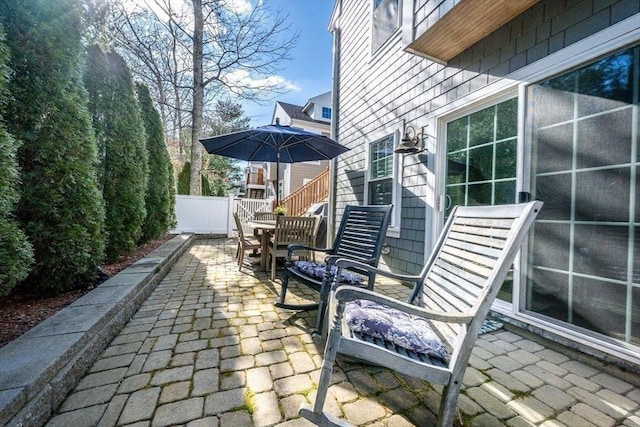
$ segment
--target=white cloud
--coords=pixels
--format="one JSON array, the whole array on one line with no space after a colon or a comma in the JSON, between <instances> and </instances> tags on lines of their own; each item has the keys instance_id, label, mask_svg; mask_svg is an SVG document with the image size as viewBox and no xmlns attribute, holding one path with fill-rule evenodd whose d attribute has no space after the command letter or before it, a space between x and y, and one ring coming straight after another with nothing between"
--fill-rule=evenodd
<instances>
[{"instance_id":1,"label":"white cloud","mask_svg":"<svg viewBox=\"0 0 640 427\"><path fill-rule=\"evenodd\" d=\"M237 85L238 86L247 86L253 88L258 88L272 86L279 86L283 87L288 91L299 91L302 89L293 82L289 81L283 77L278 75L273 75L258 79L252 77L248 71L244 70L237 70L227 74L223 77L226 83L231 86Z\"/></svg>"},{"instance_id":2,"label":"white cloud","mask_svg":"<svg viewBox=\"0 0 640 427\"><path fill-rule=\"evenodd\" d=\"M150 9L160 16L165 17L164 7L159 5L164 3L157 0L123 0L123 4L126 10L131 11L137 8ZM227 0L222 4L228 9L241 14L248 14L254 7L251 0ZM180 10L190 6L191 2L187 0L170 0L171 5L174 10ZM262 0L258 0L259 3L262 3Z\"/></svg>"},{"instance_id":3,"label":"white cloud","mask_svg":"<svg viewBox=\"0 0 640 427\"><path fill-rule=\"evenodd\" d=\"M245 14L250 12L253 8L252 3L248 0L227 0L226 5L227 8L241 14Z\"/></svg>"}]
</instances>

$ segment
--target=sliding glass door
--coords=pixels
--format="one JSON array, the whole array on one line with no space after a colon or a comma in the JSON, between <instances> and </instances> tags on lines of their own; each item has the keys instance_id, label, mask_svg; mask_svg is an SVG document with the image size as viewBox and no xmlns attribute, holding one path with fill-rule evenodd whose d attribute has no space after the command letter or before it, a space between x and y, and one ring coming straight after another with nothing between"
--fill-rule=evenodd
<instances>
[{"instance_id":1,"label":"sliding glass door","mask_svg":"<svg viewBox=\"0 0 640 427\"><path fill-rule=\"evenodd\" d=\"M636 47L609 56L589 65L531 86L528 92L532 130L532 191L535 197L545 202L534 228L529 259L529 272L526 285L526 308L529 312L631 343L640 344L640 204L638 168L638 106L640 49Z\"/></svg>"},{"instance_id":2,"label":"sliding glass door","mask_svg":"<svg viewBox=\"0 0 640 427\"><path fill-rule=\"evenodd\" d=\"M482 205L512 203L517 201L517 191L527 191L545 204L530 234L530 243L523 264L526 280L519 284L509 280L504 284L499 298L511 305L512 309L555 325L560 329L571 330L595 337L608 337L635 345L640 345L640 165L638 142L640 127L640 47L634 47L526 87L526 102L515 97L449 120L445 124L446 161L444 218L455 205ZM519 117L527 117L521 129L527 129L527 135L518 135L518 106L528 109ZM527 188L516 188L517 176L524 176L526 170L530 174L522 182L531 183ZM519 159L518 153L529 153ZM525 145L518 151L518 143Z\"/></svg>"},{"instance_id":3,"label":"sliding glass door","mask_svg":"<svg viewBox=\"0 0 640 427\"><path fill-rule=\"evenodd\" d=\"M447 161L446 165L447 171L445 184L446 192L445 221L454 206L489 205L514 203L516 198L517 98L512 98L449 122L446 128ZM512 294L512 282L511 274L501 289L499 298L510 302Z\"/></svg>"}]
</instances>

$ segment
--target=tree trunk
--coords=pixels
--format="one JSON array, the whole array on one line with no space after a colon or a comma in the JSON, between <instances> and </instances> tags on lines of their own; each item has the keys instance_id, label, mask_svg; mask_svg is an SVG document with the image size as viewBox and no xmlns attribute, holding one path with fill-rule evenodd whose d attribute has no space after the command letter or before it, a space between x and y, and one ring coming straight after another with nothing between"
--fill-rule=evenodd
<instances>
[{"instance_id":1,"label":"tree trunk","mask_svg":"<svg viewBox=\"0 0 640 427\"><path fill-rule=\"evenodd\" d=\"M158 95L159 97L158 104L160 111L160 116L163 129L169 129L169 125L166 111L168 102L166 93L164 89L160 75L156 75L156 85L158 89ZM163 139L166 145L167 140L167 136L163 131Z\"/></svg>"},{"instance_id":2,"label":"tree trunk","mask_svg":"<svg viewBox=\"0 0 640 427\"><path fill-rule=\"evenodd\" d=\"M173 129L174 139L178 142L179 150L179 159L181 162L184 160L183 131L182 117L183 111L180 80L181 74L178 63L178 48L178 36L175 27L174 22L170 20L169 25L172 43L172 49L171 58L173 66L171 76L171 80L174 92L174 99L175 103L174 108L175 114L173 124Z\"/></svg>"},{"instance_id":3,"label":"tree trunk","mask_svg":"<svg viewBox=\"0 0 640 427\"><path fill-rule=\"evenodd\" d=\"M199 140L201 135L203 119L204 99L203 60L203 23L202 0L192 0L194 13L193 54L193 98L192 121L191 162L190 185L190 195L201 195L201 186L202 146Z\"/></svg>"}]
</instances>

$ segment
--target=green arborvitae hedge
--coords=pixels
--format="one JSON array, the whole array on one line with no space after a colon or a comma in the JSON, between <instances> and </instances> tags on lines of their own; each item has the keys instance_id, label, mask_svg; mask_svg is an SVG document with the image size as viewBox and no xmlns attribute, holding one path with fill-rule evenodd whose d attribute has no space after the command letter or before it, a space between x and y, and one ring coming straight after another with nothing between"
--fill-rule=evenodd
<instances>
[{"instance_id":1,"label":"green arborvitae hedge","mask_svg":"<svg viewBox=\"0 0 640 427\"><path fill-rule=\"evenodd\" d=\"M186 161L178 175L177 194L184 195L190 195L190 162ZM201 176L201 196L212 196L212 191L210 183L207 177L203 173Z\"/></svg>"},{"instance_id":2,"label":"green arborvitae hedge","mask_svg":"<svg viewBox=\"0 0 640 427\"><path fill-rule=\"evenodd\" d=\"M212 191L210 183L208 178L203 174L201 176L201 192L203 196L213 196Z\"/></svg>"},{"instance_id":3,"label":"green arborvitae hedge","mask_svg":"<svg viewBox=\"0 0 640 427\"><path fill-rule=\"evenodd\" d=\"M190 180L190 162L186 161L183 166L178 175L177 194L184 195L190 195L190 186L189 188Z\"/></svg>"},{"instance_id":4,"label":"green arborvitae hedge","mask_svg":"<svg viewBox=\"0 0 640 427\"><path fill-rule=\"evenodd\" d=\"M130 72L123 58L115 52L104 52L97 46L90 46L87 51L87 63L85 75L85 85L89 94L89 107L96 136L100 164L99 175L106 211L106 220L107 240L106 251L107 259L113 260L134 250L142 235L142 225L146 216L145 199L148 169L144 127Z\"/></svg>"},{"instance_id":5,"label":"green arborvitae hedge","mask_svg":"<svg viewBox=\"0 0 640 427\"><path fill-rule=\"evenodd\" d=\"M93 284L102 261L104 246L104 209L95 174L96 158L95 142L88 112L86 108L87 99L79 72L83 51L82 41L83 25L81 14L83 9L81 0L43 0L26 2L22 0L0 0L0 21L5 27L7 44L10 53L9 66L12 70L8 84L10 96L4 118L9 132L22 143L18 151L18 162L21 169L21 198L18 204L17 216L34 250L35 264L23 285L33 291L60 292Z\"/></svg>"},{"instance_id":6,"label":"green arborvitae hedge","mask_svg":"<svg viewBox=\"0 0 640 427\"><path fill-rule=\"evenodd\" d=\"M148 88L142 84L137 84L136 88L146 135L146 146L149 162L149 170L147 190L145 200L147 216L143 225L142 241L145 242L156 238L167 233L175 224L175 194L173 172L173 167L166 147L160 115L153 105Z\"/></svg>"},{"instance_id":7,"label":"green arborvitae hedge","mask_svg":"<svg viewBox=\"0 0 640 427\"><path fill-rule=\"evenodd\" d=\"M26 278L33 262L33 250L25 235L19 227L15 217L15 208L19 198L18 186L19 178L16 155L18 144L5 129L0 111L0 295L7 295L17 282ZM3 100L6 96L6 81L5 77L8 73L6 62L8 51L4 44L4 32L0 24L0 107L4 104Z\"/></svg>"}]
</instances>

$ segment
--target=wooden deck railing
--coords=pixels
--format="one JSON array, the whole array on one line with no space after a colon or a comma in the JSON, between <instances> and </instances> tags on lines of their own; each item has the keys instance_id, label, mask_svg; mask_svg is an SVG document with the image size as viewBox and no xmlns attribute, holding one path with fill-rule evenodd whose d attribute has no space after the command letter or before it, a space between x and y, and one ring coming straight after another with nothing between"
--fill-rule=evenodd
<instances>
[{"instance_id":1,"label":"wooden deck railing","mask_svg":"<svg viewBox=\"0 0 640 427\"><path fill-rule=\"evenodd\" d=\"M297 216L305 213L312 204L322 202L328 197L329 177L329 170L328 168L310 181L280 201L280 205L285 207L287 210L287 215Z\"/></svg>"}]
</instances>

